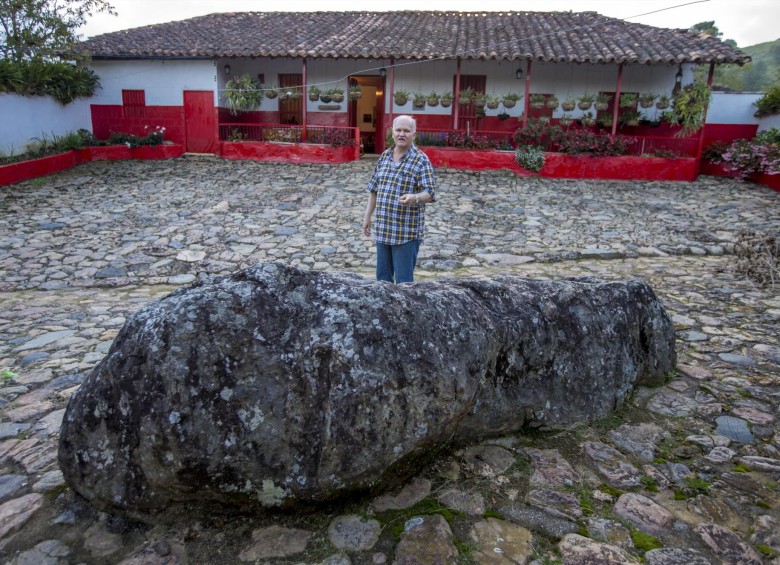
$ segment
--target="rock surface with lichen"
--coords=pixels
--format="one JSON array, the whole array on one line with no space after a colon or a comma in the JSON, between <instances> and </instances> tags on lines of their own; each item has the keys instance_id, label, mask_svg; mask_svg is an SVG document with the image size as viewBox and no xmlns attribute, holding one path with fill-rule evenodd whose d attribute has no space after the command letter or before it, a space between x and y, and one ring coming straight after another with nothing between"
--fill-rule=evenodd
<instances>
[{"instance_id":1,"label":"rock surface with lichen","mask_svg":"<svg viewBox=\"0 0 780 565\"><path fill-rule=\"evenodd\" d=\"M353 275L307 272L279 264L263 264L225 277L206 279L148 306L129 318L106 356L71 399L60 431L59 462L67 483L98 507L150 513L182 501L241 505L245 507L292 507L335 499L344 494L387 486L414 474L417 463L446 446L517 431L526 426L554 428L601 417L623 404L636 384L660 384L675 365L673 323L648 285L642 282L607 282L591 279L549 281L507 277L491 279L451 279L395 286Z\"/></svg>"}]
</instances>

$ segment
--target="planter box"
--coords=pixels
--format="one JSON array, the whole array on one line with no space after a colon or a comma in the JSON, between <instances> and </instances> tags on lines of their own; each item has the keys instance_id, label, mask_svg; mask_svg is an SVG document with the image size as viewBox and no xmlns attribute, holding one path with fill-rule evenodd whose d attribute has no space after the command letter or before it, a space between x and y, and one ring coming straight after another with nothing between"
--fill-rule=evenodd
<instances>
[{"instance_id":1,"label":"planter box","mask_svg":"<svg viewBox=\"0 0 780 565\"><path fill-rule=\"evenodd\" d=\"M700 174L725 177L736 177L735 173L726 169L722 163L713 163L706 161L701 161ZM780 192L780 175L752 174L747 179L751 181L768 187Z\"/></svg>"},{"instance_id":2,"label":"planter box","mask_svg":"<svg viewBox=\"0 0 780 565\"><path fill-rule=\"evenodd\" d=\"M165 159L177 157L185 153L182 145L145 146L131 149L124 145L91 147L70 151L60 154L33 160L0 166L0 186L8 185L39 177L46 176L72 168L77 165L95 160L146 159Z\"/></svg>"},{"instance_id":3,"label":"planter box","mask_svg":"<svg viewBox=\"0 0 780 565\"><path fill-rule=\"evenodd\" d=\"M352 146L340 147L335 147L328 145L299 143L249 142L220 142L220 156L225 159L245 159L261 161L270 161L294 163L346 163L360 159L359 147Z\"/></svg>"},{"instance_id":4,"label":"planter box","mask_svg":"<svg viewBox=\"0 0 780 565\"><path fill-rule=\"evenodd\" d=\"M692 158L682 158L670 159L654 157L621 156L617 157L594 157L586 155L570 155L558 153L545 153L545 166L538 174L522 168L516 163L513 152L488 150L469 150L434 147L423 147L422 149L428 156L434 166L471 170L493 170L508 169L521 176L537 176L553 178L572 178L634 180L669 180L694 181L698 174L698 161Z\"/></svg>"}]
</instances>

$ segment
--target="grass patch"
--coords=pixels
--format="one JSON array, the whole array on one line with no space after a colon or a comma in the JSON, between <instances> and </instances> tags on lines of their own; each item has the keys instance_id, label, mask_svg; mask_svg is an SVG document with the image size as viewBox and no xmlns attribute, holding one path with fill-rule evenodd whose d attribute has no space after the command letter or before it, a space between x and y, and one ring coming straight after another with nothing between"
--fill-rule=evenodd
<instances>
[{"instance_id":1,"label":"grass patch","mask_svg":"<svg viewBox=\"0 0 780 565\"><path fill-rule=\"evenodd\" d=\"M732 470L734 472L742 473L746 473L750 471L750 469L744 465L742 464L736 464Z\"/></svg>"},{"instance_id":2,"label":"grass patch","mask_svg":"<svg viewBox=\"0 0 780 565\"><path fill-rule=\"evenodd\" d=\"M501 520L505 520L504 516L500 513L493 510L488 510L483 513L483 518L487 519L488 518L495 518Z\"/></svg>"},{"instance_id":3,"label":"grass patch","mask_svg":"<svg viewBox=\"0 0 780 565\"><path fill-rule=\"evenodd\" d=\"M769 510L773 507L769 504L761 500L760 500L756 502L756 505L761 508Z\"/></svg>"},{"instance_id":4,"label":"grass patch","mask_svg":"<svg viewBox=\"0 0 780 565\"><path fill-rule=\"evenodd\" d=\"M688 486L692 489L698 494L709 494L710 483L701 479L697 477L686 477L685 481Z\"/></svg>"},{"instance_id":5,"label":"grass patch","mask_svg":"<svg viewBox=\"0 0 780 565\"><path fill-rule=\"evenodd\" d=\"M657 549L663 547L663 545L659 539L651 535L635 529L630 532L631 539L636 548L644 553L653 549Z\"/></svg>"},{"instance_id":6,"label":"grass patch","mask_svg":"<svg viewBox=\"0 0 780 565\"><path fill-rule=\"evenodd\" d=\"M770 547L766 545L760 544L755 547L761 554L770 559L776 558L779 554Z\"/></svg>"},{"instance_id":7,"label":"grass patch","mask_svg":"<svg viewBox=\"0 0 780 565\"><path fill-rule=\"evenodd\" d=\"M611 486L606 484L602 484L599 488L601 491L611 495L611 496L618 497L622 495L624 492Z\"/></svg>"},{"instance_id":8,"label":"grass patch","mask_svg":"<svg viewBox=\"0 0 780 565\"><path fill-rule=\"evenodd\" d=\"M658 487L656 479L648 475L645 475L641 477L640 481L648 492L658 492Z\"/></svg>"}]
</instances>

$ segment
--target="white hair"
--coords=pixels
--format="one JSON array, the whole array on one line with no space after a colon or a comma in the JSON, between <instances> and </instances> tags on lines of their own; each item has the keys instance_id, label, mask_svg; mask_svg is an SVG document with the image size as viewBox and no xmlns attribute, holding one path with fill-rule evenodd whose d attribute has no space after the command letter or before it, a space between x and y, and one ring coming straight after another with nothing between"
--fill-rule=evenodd
<instances>
[{"instance_id":1,"label":"white hair","mask_svg":"<svg viewBox=\"0 0 780 565\"><path fill-rule=\"evenodd\" d=\"M395 130L397 123L402 120L410 122L412 127L412 131L415 132L416 130L416 121L412 116L408 115L400 115L395 117L393 121L393 130Z\"/></svg>"}]
</instances>

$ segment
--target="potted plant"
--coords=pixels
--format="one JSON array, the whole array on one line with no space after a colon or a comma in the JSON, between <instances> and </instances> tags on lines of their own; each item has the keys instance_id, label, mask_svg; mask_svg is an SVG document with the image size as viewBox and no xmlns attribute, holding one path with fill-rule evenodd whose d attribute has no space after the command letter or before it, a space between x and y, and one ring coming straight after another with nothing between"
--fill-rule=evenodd
<instances>
[{"instance_id":1,"label":"potted plant","mask_svg":"<svg viewBox=\"0 0 780 565\"><path fill-rule=\"evenodd\" d=\"M610 100L611 100L612 96L602 92L601 92L596 96L595 103L595 107L597 111L605 111L608 109Z\"/></svg>"},{"instance_id":2,"label":"potted plant","mask_svg":"<svg viewBox=\"0 0 780 565\"><path fill-rule=\"evenodd\" d=\"M348 92L348 96L351 101L355 101L362 97L362 88L358 83L349 87Z\"/></svg>"},{"instance_id":3,"label":"potted plant","mask_svg":"<svg viewBox=\"0 0 780 565\"><path fill-rule=\"evenodd\" d=\"M503 121L511 117L510 116L510 115L504 111L503 110L496 116L499 120Z\"/></svg>"},{"instance_id":4,"label":"potted plant","mask_svg":"<svg viewBox=\"0 0 780 565\"><path fill-rule=\"evenodd\" d=\"M566 100L561 103L561 107L564 112L571 112L577 107L576 100L575 100L571 98L567 98Z\"/></svg>"},{"instance_id":5,"label":"potted plant","mask_svg":"<svg viewBox=\"0 0 780 565\"><path fill-rule=\"evenodd\" d=\"M486 107L490 109L497 109L500 102L500 98L496 96L488 95L486 98Z\"/></svg>"},{"instance_id":6,"label":"potted plant","mask_svg":"<svg viewBox=\"0 0 780 565\"><path fill-rule=\"evenodd\" d=\"M471 103L474 96L474 92L470 87L465 88L467 89L462 89L459 93L459 103L462 105L468 105Z\"/></svg>"},{"instance_id":7,"label":"potted plant","mask_svg":"<svg viewBox=\"0 0 780 565\"><path fill-rule=\"evenodd\" d=\"M593 94L585 93L579 97L578 102L578 108L582 110L588 110L592 107L595 97Z\"/></svg>"},{"instance_id":8,"label":"potted plant","mask_svg":"<svg viewBox=\"0 0 780 565\"><path fill-rule=\"evenodd\" d=\"M240 112L254 110L261 106L263 95L258 83L248 74L244 74L228 81L226 85L226 89L224 94L226 106L232 115L236 115Z\"/></svg>"},{"instance_id":9,"label":"potted plant","mask_svg":"<svg viewBox=\"0 0 780 565\"><path fill-rule=\"evenodd\" d=\"M550 117L548 116L540 116L536 119L538 119L539 123L546 125L549 124L550 120Z\"/></svg>"},{"instance_id":10,"label":"potted plant","mask_svg":"<svg viewBox=\"0 0 780 565\"><path fill-rule=\"evenodd\" d=\"M279 100L296 100L301 98L302 94L300 89L296 87L285 87L279 89Z\"/></svg>"},{"instance_id":11,"label":"potted plant","mask_svg":"<svg viewBox=\"0 0 780 565\"><path fill-rule=\"evenodd\" d=\"M613 124L613 119L612 115L606 115L606 114L599 117L597 121L598 125L604 128L610 129Z\"/></svg>"},{"instance_id":12,"label":"potted plant","mask_svg":"<svg viewBox=\"0 0 780 565\"><path fill-rule=\"evenodd\" d=\"M654 106L656 98L658 98L657 94L650 92L646 93L642 93L638 98L640 107L645 108L650 108Z\"/></svg>"},{"instance_id":13,"label":"potted plant","mask_svg":"<svg viewBox=\"0 0 780 565\"><path fill-rule=\"evenodd\" d=\"M665 95L660 95L656 103L656 108L663 110L668 109L671 104L671 100L669 96Z\"/></svg>"},{"instance_id":14,"label":"potted plant","mask_svg":"<svg viewBox=\"0 0 780 565\"><path fill-rule=\"evenodd\" d=\"M322 91L320 95L320 101L326 104L332 102L332 98L330 89L325 91Z\"/></svg>"},{"instance_id":15,"label":"potted plant","mask_svg":"<svg viewBox=\"0 0 780 565\"><path fill-rule=\"evenodd\" d=\"M515 93L510 92L502 97L502 103L504 107L508 109L513 107L522 99L523 95Z\"/></svg>"},{"instance_id":16,"label":"potted plant","mask_svg":"<svg viewBox=\"0 0 780 565\"><path fill-rule=\"evenodd\" d=\"M276 86L272 84L265 84L261 87L267 99L275 99L278 95L278 90Z\"/></svg>"},{"instance_id":17,"label":"potted plant","mask_svg":"<svg viewBox=\"0 0 780 565\"><path fill-rule=\"evenodd\" d=\"M704 125L704 114L711 98L711 92L706 83L700 81L696 81L691 84L682 88L674 100L672 112L673 116L675 122L682 126L682 128L678 135L683 136L687 136L699 130Z\"/></svg>"},{"instance_id":18,"label":"potted plant","mask_svg":"<svg viewBox=\"0 0 780 565\"><path fill-rule=\"evenodd\" d=\"M587 112L580 117L580 122L582 126L586 127L590 127L595 124L595 120L592 112Z\"/></svg>"},{"instance_id":19,"label":"potted plant","mask_svg":"<svg viewBox=\"0 0 780 565\"><path fill-rule=\"evenodd\" d=\"M413 98L413 107L417 109L421 109L425 107L426 103L426 95L420 92L415 92Z\"/></svg>"},{"instance_id":20,"label":"potted plant","mask_svg":"<svg viewBox=\"0 0 780 565\"><path fill-rule=\"evenodd\" d=\"M427 97L427 104L432 107L438 106L440 99L439 95L434 91L432 91Z\"/></svg>"},{"instance_id":21,"label":"potted plant","mask_svg":"<svg viewBox=\"0 0 780 565\"><path fill-rule=\"evenodd\" d=\"M640 116L639 112L635 110L630 110L622 114L620 120L622 124L629 127L633 127L638 126L639 122Z\"/></svg>"},{"instance_id":22,"label":"potted plant","mask_svg":"<svg viewBox=\"0 0 780 565\"><path fill-rule=\"evenodd\" d=\"M344 100L344 89L336 87L328 91L330 95L333 102L340 103Z\"/></svg>"},{"instance_id":23,"label":"potted plant","mask_svg":"<svg viewBox=\"0 0 780 565\"><path fill-rule=\"evenodd\" d=\"M321 90L318 87L314 86L310 86L308 96L310 101L315 102L319 100L321 94Z\"/></svg>"},{"instance_id":24,"label":"potted plant","mask_svg":"<svg viewBox=\"0 0 780 565\"><path fill-rule=\"evenodd\" d=\"M529 96L529 103L530 107L536 109L540 109L544 108L545 104L545 98L544 94L534 93Z\"/></svg>"},{"instance_id":25,"label":"potted plant","mask_svg":"<svg viewBox=\"0 0 780 565\"><path fill-rule=\"evenodd\" d=\"M621 94L619 103L621 108L625 108L634 109L637 104L637 94L633 93L625 93Z\"/></svg>"},{"instance_id":26,"label":"potted plant","mask_svg":"<svg viewBox=\"0 0 780 565\"><path fill-rule=\"evenodd\" d=\"M572 125L573 121L573 117L569 114L563 114L561 118L559 120L559 124L564 127L568 127Z\"/></svg>"},{"instance_id":27,"label":"potted plant","mask_svg":"<svg viewBox=\"0 0 780 565\"><path fill-rule=\"evenodd\" d=\"M556 95L552 95L546 98L545 104L548 109L553 109L553 110L557 108L559 104L559 100Z\"/></svg>"},{"instance_id":28,"label":"potted plant","mask_svg":"<svg viewBox=\"0 0 780 565\"><path fill-rule=\"evenodd\" d=\"M472 99L473 102L477 108L484 108L487 102L487 98L485 94L478 92L474 92Z\"/></svg>"},{"instance_id":29,"label":"potted plant","mask_svg":"<svg viewBox=\"0 0 780 565\"><path fill-rule=\"evenodd\" d=\"M442 95L440 101L442 107L447 107L451 106L453 98L453 96L451 92L448 91L443 94Z\"/></svg>"},{"instance_id":30,"label":"potted plant","mask_svg":"<svg viewBox=\"0 0 780 565\"><path fill-rule=\"evenodd\" d=\"M394 100L396 105L400 106L404 106L408 101L410 95L408 91L401 89L399 89L394 91Z\"/></svg>"}]
</instances>

